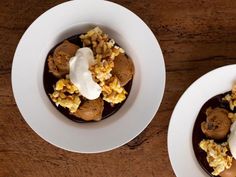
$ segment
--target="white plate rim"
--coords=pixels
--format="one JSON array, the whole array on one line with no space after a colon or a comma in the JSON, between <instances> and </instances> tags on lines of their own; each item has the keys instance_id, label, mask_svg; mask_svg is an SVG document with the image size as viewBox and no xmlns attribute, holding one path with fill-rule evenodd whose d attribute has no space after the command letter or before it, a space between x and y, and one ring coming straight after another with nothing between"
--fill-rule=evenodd
<instances>
[{"instance_id":1,"label":"white plate rim","mask_svg":"<svg viewBox=\"0 0 236 177\"><path fill-rule=\"evenodd\" d=\"M31 28L35 26L41 18L45 16L49 13L56 10L57 9L70 4L75 3L79 3L74 1L70 1L58 5L50 9L38 17L30 26L26 31L22 37L17 47L14 57L12 68L12 83L13 93L18 107L22 115L28 124L37 134L48 142L56 146L69 151L84 153L93 153L104 152L119 147L123 145L132 139L144 130L146 127L151 121L160 105L164 93L165 83L166 77L164 60L161 52L160 47L156 39L155 38L156 46L156 47L159 53L159 56L163 66L161 71L163 77L161 81L161 87L158 101L155 101L155 105L152 105L151 115L142 128L140 128L138 132L134 133L137 134L131 138L125 138L125 140L123 140L118 144L111 146L106 146L106 148L94 149L90 150L82 149L76 149L68 147L64 147L50 140L33 127L32 122L30 122L28 117L29 112L22 107L22 100L19 99L19 93L17 93L17 84L16 77L20 78L19 73L16 73L16 68L18 67L16 63L19 51L21 47L25 41L24 41ZM137 21L138 19L146 29L149 30L149 35L153 35L154 39L155 37L151 31L143 21L137 16L134 13L123 7L114 3L106 1L102 1L99 3L110 4L111 6L115 6L121 8L136 17ZM85 3L85 1L81 1L79 2L81 3Z\"/></svg>"},{"instance_id":2,"label":"white plate rim","mask_svg":"<svg viewBox=\"0 0 236 177\"><path fill-rule=\"evenodd\" d=\"M208 177L208 175L200 166L195 156L192 145L192 133L193 128L196 117L200 110L200 109L207 100L216 95L230 90L232 86L236 79L232 73L236 73L236 64L231 64L224 66L220 67L208 72L199 78L195 81L187 88L178 101L174 109L169 123L168 132L168 141L167 139L168 147L168 153L172 168L177 176L186 177L190 176L195 177ZM180 109L183 111L183 106L186 106L187 102L185 101L190 99L190 95L201 85L207 81L210 86L214 82L215 85L218 81L216 76L222 75L224 73L222 77L226 78L222 84L216 88L211 93L211 89L208 90L206 95L202 94L203 98L198 98L197 100L201 100L200 103L193 104L192 110L193 114L190 121L186 123L185 122L183 128L176 123L181 120L179 113ZM178 136L180 132L182 136ZM180 146L179 142L183 143ZM215 81L211 82L211 79ZM187 134L187 132L191 132L191 133ZM193 100L197 102L196 99Z\"/></svg>"}]
</instances>

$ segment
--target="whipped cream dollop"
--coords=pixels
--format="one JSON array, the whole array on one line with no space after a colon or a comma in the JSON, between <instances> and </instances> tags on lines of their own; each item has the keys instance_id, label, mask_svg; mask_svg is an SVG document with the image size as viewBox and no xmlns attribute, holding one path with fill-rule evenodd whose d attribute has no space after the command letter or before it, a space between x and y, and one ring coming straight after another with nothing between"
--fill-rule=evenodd
<instances>
[{"instance_id":1,"label":"whipped cream dollop","mask_svg":"<svg viewBox=\"0 0 236 177\"><path fill-rule=\"evenodd\" d=\"M92 51L91 49L87 47L83 47L83 48L78 49L75 56L70 59L69 64L69 77L71 81L79 90L80 94L90 100L93 100L99 97L101 93L101 87L94 81L92 77L92 73L89 70L89 66L94 64L95 62L94 56Z\"/></svg>"},{"instance_id":2,"label":"whipped cream dollop","mask_svg":"<svg viewBox=\"0 0 236 177\"><path fill-rule=\"evenodd\" d=\"M229 145L230 151L233 157L236 159L236 120L231 126L230 130L230 134L228 139L228 143Z\"/></svg>"}]
</instances>

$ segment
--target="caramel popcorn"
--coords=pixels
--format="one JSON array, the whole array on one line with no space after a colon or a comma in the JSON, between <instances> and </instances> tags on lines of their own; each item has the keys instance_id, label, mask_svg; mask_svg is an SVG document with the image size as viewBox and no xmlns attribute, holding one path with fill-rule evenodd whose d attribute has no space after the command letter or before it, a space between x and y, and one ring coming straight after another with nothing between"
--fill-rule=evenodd
<instances>
[{"instance_id":1,"label":"caramel popcorn","mask_svg":"<svg viewBox=\"0 0 236 177\"><path fill-rule=\"evenodd\" d=\"M114 62L113 59L121 53L125 53L123 49L115 45L115 41L112 39L108 39L108 35L104 34L100 28L97 27L80 36L84 46L92 46L93 51L95 56L96 63L94 65L90 66L90 70L92 73L94 80L100 85L102 89L103 99L104 100L112 104L115 104L120 103L124 100L125 100L127 92L125 90L120 84L120 83L117 77L112 76L111 72L114 66Z\"/></svg>"},{"instance_id":2,"label":"caramel popcorn","mask_svg":"<svg viewBox=\"0 0 236 177\"><path fill-rule=\"evenodd\" d=\"M77 87L71 83L69 79L61 79L57 81L55 88L56 91L67 92L71 94L75 93L79 93L79 91Z\"/></svg>"},{"instance_id":3,"label":"caramel popcorn","mask_svg":"<svg viewBox=\"0 0 236 177\"><path fill-rule=\"evenodd\" d=\"M114 67L114 62L111 60L105 61L107 60L104 60L100 63L95 65L90 68L91 71L95 77L99 82L99 86L100 85L102 89L103 99L104 100L112 104L115 104L120 103L124 100L125 100L127 92L125 90L120 84L120 83L117 77L113 76L112 76L111 72L113 67Z\"/></svg>"},{"instance_id":4,"label":"caramel popcorn","mask_svg":"<svg viewBox=\"0 0 236 177\"><path fill-rule=\"evenodd\" d=\"M65 108L68 108L72 113L76 111L78 108L81 102L80 98L79 97L79 92L76 86L73 85L70 81L71 80L65 79L59 79L54 87L54 91L50 96L52 100L52 101L56 103L56 105L59 105Z\"/></svg>"},{"instance_id":5,"label":"caramel popcorn","mask_svg":"<svg viewBox=\"0 0 236 177\"><path fill-rule=\"evenodd\" d=\"M223 171L230 168L232 164L232 157L228 155L227 154L228 149L227 146L228 146L227 142L220 144L215 143L214 140L202 140L199 145L201 149L205 151L207 154L207 160L209 164L209 166L213 168L214 170L212 173L212 175L216 176L220 174Z\"/></svg>"},{"instance_id":6,"label":"caramel popcorn","mask_svg":"<svg viewBox=\"0 0 236 177\"><path fill-rule=\"evenodd\" d=\"M229 117L232 123L235 121L236 121L236 113L234 113L230 112L229 114L228 112L228 119Z\"/></svg>"},{"instance_id":7,"label":"caramel popcorn","mask_svg":"<svg viewBox=\"0 0 236 177\"><path fill-rule=\"evenodd\" d=\"M127 92L126 92L124 88L120 86L120 83L117 77L112 77L109 81L109 83L102 86L103 99L108 102L114 104L120 103L124 100L125 100Z\"/></svg>"},{"instance_id":8,"label":"caramel popcorn","mask_svg":"<svg viewBox=\"0 0 236 177\"><path fill-rule=\"evenodd\" d=\"M228 101L229 105L231 110L233 111L236 106L236 84L234 84L231 91L231 94L228 94L222 99Z\"/></svg>"},{"instance_id":9,"label":"caramel popcorn","mask_svg":"<svg viewBox=\"0 0 236 177\"><path fill-rule=\"evenodd\" d=\"M103 61L94 65L90 67L90 70L95 77L97 79L102 83L107 80L111 78L112 74L111 73L112 69L114 66L114 62L111 60L103 60Z\"/></svg>"},{"instance_id":10,"label":"caramel popcorn","mask_svg":"<svg viewBox=\"0 0 236 177\"><path fill-rule=\"evenodd\" d=\"M113 59L121 53L124 53L124 50L116 45L115 46L115 42L113 39L109 39L108 35L103 33L103 32L99 27L95 27L95 28L89 31L85 34L80 36L81 39L84 47L88 47L91 46L95 56L98 55L100 55L102 59L104 59L108 58Z\"/></svg>"}]
</instances>

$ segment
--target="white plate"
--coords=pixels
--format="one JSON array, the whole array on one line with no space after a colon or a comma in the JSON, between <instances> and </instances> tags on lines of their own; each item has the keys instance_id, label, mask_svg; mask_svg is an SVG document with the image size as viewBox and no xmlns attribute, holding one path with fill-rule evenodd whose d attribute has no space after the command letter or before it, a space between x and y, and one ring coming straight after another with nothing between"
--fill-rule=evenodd
<instances>
[{"instance_id":1,"label":"white plate","mask_svg":"<svg viewBox=\"0 0 236 177\"><path fill-rule=\"evenodd\" d=\"M231 90L232 86L236 79L236 65L229 65L214 70L206 74L194 82L185 92L181 97L176 106L172 114L171 119L169 126L168 133L168 151L171 163L177 177L203 177L208 176L200 166L195 156L192 145L192 133L194 124L198 114L200 110L204 103L212 97L221 93Z\"/></svg>"},{"instance_id":2,"label":"white plate","mask_svg":"<svg viewBox=\"0 0 236 177\"><path fill-rule=\"evenodd\" d=\"M32 23L23 36L18 45L14 58L12 70L12 80L13 90L16 102L22 115L31 128L41 137L52 144L59 147L70 151L88 153L102 152L116 148L128 142L140 133L150 122L154 116L160 104L163 95L165 82L165 66L161 50L155 37L149 28L142 20L129 10L121 6L111 2L103 1L70 1L59 5L47 11ZM82 124L73 122L65 117L55 109L49 100L43 88L43 72L44 64L47 54L51 48L64 39L78 33L85 32L94 25L98 25L124 48L129 56L133 59L135 67L135 74L131 91L129 96L125 103L119 111L107 119L96 123Z\"/></svg>"}]
</instances>

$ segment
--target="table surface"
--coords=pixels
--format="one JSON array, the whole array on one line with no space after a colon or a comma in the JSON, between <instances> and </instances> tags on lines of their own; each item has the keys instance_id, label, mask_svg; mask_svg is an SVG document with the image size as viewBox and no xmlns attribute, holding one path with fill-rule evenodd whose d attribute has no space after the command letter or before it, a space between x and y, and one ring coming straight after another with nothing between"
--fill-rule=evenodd
<instances>
[{"instance_id":1,"label":"table surface","mask_svg":"<svg viewBox=\"0 0 236 177\"><path fill-rule=\"evenodd\" d=\"M85 177L174 177L175 175L171 167L168 156L167 145L167 134L169 121L174 107L181 95L187 88L190 84L202 75L213 69L221 66L235 63L236 57L236 0L216 0L212 1L206 0L156 0L152 1L142 0L130 1L132 0L117 0L116 2L128 8L142 18L152 30L159 42L163 52L166 66L167 76L165 94L160 108L152 121L149 125L140 135L130 142L119 148L108 152L97 154L81 154L68 152L53 146L42 139L26 124L19 111L14 100L11 85L11 68L14 52L19 41L24 32L31 23L42 13L52 7L65 1L61 0L26 0L22 1L16 0L9 0L7 1L0 1L0 113L0 176L9 177L57 177L61 176L72 177L76 176Z\"/></svg>"}]
</instances>

